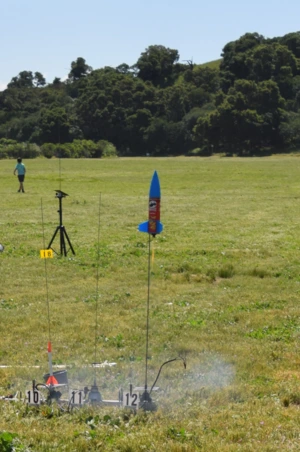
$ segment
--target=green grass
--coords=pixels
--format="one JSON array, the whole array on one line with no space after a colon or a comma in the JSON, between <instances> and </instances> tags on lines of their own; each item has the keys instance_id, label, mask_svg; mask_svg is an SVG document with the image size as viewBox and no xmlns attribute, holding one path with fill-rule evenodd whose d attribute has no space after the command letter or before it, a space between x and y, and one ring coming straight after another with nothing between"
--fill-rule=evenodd
<instances>
[{"instance_id":1,"label":"green grass","mask_svg":"<svg viewBox=\"0 0 300 452\"><path fill-rule=\"evenodd\" d=\"M62 412L57 406L43 406L38 410L23 403L0 402L0 450L15 441L17 450L44 451L144 451L258 451L299 450L299 408L300 402L298 345L300 333L299 306L300 194L300 159L295 156L278 156L269 158L185 158L90 160L61 160L61 177L58 160L39 159L26 162L25 194L17 193L18 184L13 175L14 161L1 161L0 194L1 198L0 241L6 248L0 256L0 364L13 366L0 369L0 396L31 388L32 378L42 382L43 374L48 372L47 345L49 334L46 282L47 277L53 359L56 364L67 364L70 384L79 388L93 383L94 372L89 366L95 359L96 298L99 294L96 346L96 361L116 362L116 366L97 370L97 382L104 398L116 398L119 388L144 384L145 324L147 288L148 237L137 231L137 224L146 220L149 185L154 169L159 172L162 194L161 217L165 230L153 240L154 260L151 269L149 356L149 383L153 383L162 362L180 356L187 360L187 369L178 361L163 368L155 396L158 412L133 414L121 409L86 407L80 410ZM70 195L63 200L63 221L77 255L43 260L39 258L39 250L47 246L58 224L58 203L54 191L60 188ZM100 251L98 269L98 230ZM59 248L58 237L53 246Z\"/></svg>"},{"instance_id":2,"label":"green grass","mask_svg":"<svg viewBox=\"0 0 300 452\"><path fill-rule=\"evenodd\" d=\"M211 69L219 69L220 67L221 61L222 63L222 58L220 59L215 60L205 63L199 65L202 67L207 67Z\"/></svg>"}]
</instances>

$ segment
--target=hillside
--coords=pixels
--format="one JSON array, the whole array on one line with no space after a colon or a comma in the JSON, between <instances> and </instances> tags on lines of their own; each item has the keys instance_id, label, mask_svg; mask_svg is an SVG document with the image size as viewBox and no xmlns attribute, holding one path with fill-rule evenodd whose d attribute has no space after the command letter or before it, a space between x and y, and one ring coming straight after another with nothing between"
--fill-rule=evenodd
<instances>
[{"instance_id":1,"label":"hillside","mask_svg":"<svg viewBox=\"0 0 300 452\"><path fill-rule=\"evenodd\" d=\"M197 65L203 68L208 67L206 68L215 69L220 69L220 64L221 66L222 59L216 59L218 60L209 61L211 62L204 63Z\"/></svg>"}]
</instances>

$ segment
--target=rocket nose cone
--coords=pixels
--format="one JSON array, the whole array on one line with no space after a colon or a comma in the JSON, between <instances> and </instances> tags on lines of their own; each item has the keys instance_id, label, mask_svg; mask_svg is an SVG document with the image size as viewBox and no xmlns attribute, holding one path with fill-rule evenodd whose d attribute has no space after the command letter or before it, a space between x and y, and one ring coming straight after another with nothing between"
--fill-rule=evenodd
<instances>
[{"instance_id":1,"label":"rocket nose cone","mask_svg":"<svg viewBox=\"0 0 300 452\"><path fill-rule=\"evenodd\" d=\"M151 180L149 196L151 198L160 198L160 183L158 175L156 171L155 170Z\"/></svg>"}]
</instances>

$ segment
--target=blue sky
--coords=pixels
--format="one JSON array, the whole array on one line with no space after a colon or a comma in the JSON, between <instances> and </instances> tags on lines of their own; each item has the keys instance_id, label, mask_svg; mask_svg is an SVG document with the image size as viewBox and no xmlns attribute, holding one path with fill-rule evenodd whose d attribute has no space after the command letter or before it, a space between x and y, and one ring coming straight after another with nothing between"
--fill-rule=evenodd
<instances>
[{"instance_id":1,"label":"blue sky","mask_svg":"<svg viewBox=\"0 0 300 452\"><path fill-rule=\"evenodd\" d=\"M300 0L288 0L284 2L277 0L255 0L244 2L240 0L172 0L113 0L82 0L53 0L46 2L38 0L2 0L0 10L1 23L0 30L0 90L4 89L13 76L24 70L39 71L46 77L47 82L52 82L55 77L65 78L69 72L71 62L82 56L89 65L96 69L106 66L115 67L122 63L133 64L137 61L140 55L148 46L157 44L179 50L180 61L191 59L196 63L202 63L219 58L225 44L238 38L246 32L257 32L266 37L282 36L287 33L300 30Z\"/></svg>"}]
</instances>

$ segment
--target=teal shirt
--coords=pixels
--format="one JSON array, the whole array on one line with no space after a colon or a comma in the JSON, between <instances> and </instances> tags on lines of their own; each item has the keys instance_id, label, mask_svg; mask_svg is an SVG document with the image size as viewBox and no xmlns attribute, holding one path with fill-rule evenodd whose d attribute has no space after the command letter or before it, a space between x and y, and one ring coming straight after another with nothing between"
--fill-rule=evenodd
<instances>
[{"instance_id":1,"label":"teal shirt","mask_svg":"<svg viewBox=\"0 0 300 452\"><path fill-rule=\"evenodd\" d=\"M25 175L26 169L25 170L25 165L22 163L17 163L16 168L15 166L16 171L17 169L18 175Z\"/></svg>"}]
</instances>

